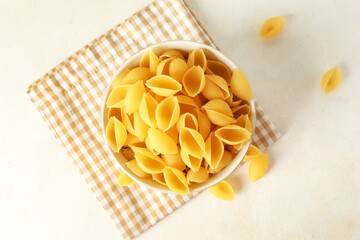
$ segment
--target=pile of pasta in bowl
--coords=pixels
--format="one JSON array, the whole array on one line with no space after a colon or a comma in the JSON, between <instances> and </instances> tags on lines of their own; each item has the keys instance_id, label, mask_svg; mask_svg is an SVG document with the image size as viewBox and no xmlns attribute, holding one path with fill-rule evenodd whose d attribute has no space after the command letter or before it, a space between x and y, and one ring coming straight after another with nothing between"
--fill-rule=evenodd
<instances>
[{"instance_id":1,"label":"pile of pasta in bowl","mask_svg":"<svg viewBox=\"0 0 360 240\"><path fill-rule=\"evenodd\" d=\"M106 111L105 136L108 144L113 152L123 156L127 170L139 179L151 181L173 192L185 195L189 193L192 186L206 182L211 176L219 173L230 163L241 149L251 141L253 128L251 120L251 109L252 93L248 81L240 70L236 69L232 72L224 63L208 58L203 49L194 49L187 53L176 50L169 50L157 55L150 49L142 57L137 66L124 70L115 78L109 90L106 101ZM119 180L122 185L128 185L134 181L122 172Z\"/></svg>"}]
</instances>

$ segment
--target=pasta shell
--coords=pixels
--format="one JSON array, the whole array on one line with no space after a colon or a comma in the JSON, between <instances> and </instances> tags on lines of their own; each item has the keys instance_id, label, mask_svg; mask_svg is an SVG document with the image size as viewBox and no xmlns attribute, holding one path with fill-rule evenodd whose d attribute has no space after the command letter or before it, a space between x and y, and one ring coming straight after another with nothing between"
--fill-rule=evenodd
<instances>
[{"instance_id":1,"label":"pasta shell","mask_svg":"<svg viewBox=\"0 0 360 240\"><path fill-rule=\"evenodd\" d=\"M133 159L125 163L128 168L137 176L141 178L150 178L151 176L152 175L145 172L140 168L136 159Z\"/></svg>"},{"instance_id":2,"label":"pasta shell","mask_svg":"<svg viewBox=\"0 0 360 240\"><path fill-rule=\"evenodd\" d=\"M136 136L130 133L127 136L126 140L124 144L124 146L135 145L133 144L139 143L141 142L139 138Z\"/></svg>"},{"instance_id":3,"label":"pasta shell","mask_svg":"<svg viewBox=\"0 0 360 240\"><path fill-rule=\"evenodd\" d=\"M168 58L180 58L184 60L186 59L184 57L179 51L175 50L168 50L166 51L160 55L159 60L162 61Z\"/></svg>"},{"instance_id":4,"label":"pasta shell","mask_svg":"<svg viewBox=\"0 0 360 240\"><path fill-rule=\"evenodd\" d=\"M130 134L135 135L136 135L134 128L134 121L133 114L129 115L126 112L125 114L125 109L122 109L122 121L126 129Z\"/></svg>"},{"instance_id":5,"label":"pasta shell","mask_svg":"<svg viewBox=\"0 0 360 240\"><path fill-rule=\"evenodd\" d=\"M209 178L209 174L205 168L204 167L200 167L198 171L196 172L190 169L187 174L187 180L188 184L192 182L199 183L205 182Z\"/></svg>"},{"instance_id":6,"label":"pasta shell","mask_svg":"<svg viewBox=\"0 0 360 240\"><path fill-rule=\"evenodd\" d=\"M140 61L140 67L145 67L150 69L150 73L154 75L155 75L157 67L159 63L159 60L155 53L150 49L142 58Z\"/></svg>"},{"instance_id":7,"label":"pasta shell","mask_svg":"<svg viewBox=\"0 0 360 240\"><path fill-rule=\"evenodd\" d=\"M181 115L180 116L176 124L177 131L180 132L181 129L185 127L193 129L197 131L198 131L198 123L197 119L193 114L189 113L185 113Z\"/></svg>"},{"instance_id":8,"label":"pasta shell","mask_svg":"<svg viewBox=\"0 0 360 240\"><path fill-rule=\"evenodd\" d=\"M134 153L131 148L122 148L122 152L125 158L128 160L134 159ZM129 138L128 136L127 140Z\"/></svg>"},{"instance_id":9,"label":"pasta shell","mask_svg":"<svg viewBox=\"0 0 360 240\"><path fill-rule=\"evenodd\" d=\"M204 157L206 162L210 165L211 168L216 169L218 166L222 158L224 151L224 146L221 140L217 137L216 137L214 133L212 132L209 136L205 142L205 153Z\"/></svg>"},{"instance_id":10,"label":"pasta shell","mask_svg":"<svg viewBox=\"0 0 360 240\"><path fill-rule=\"evenodd\" d=\"M152 128L148 130L148 134L149 140L154 149L155 150L160 153L165 154L174 154L178 152L178 149L176 144L172 138L167 134L163 132L160 130Z\"/></svg>"},{"instance_id":11,"label":"pasta shell","mask_svg":"<svg viewBox=\"0 0 360 240\"><path fill-rule=\"evenodd\" d=\"M130 85L123 85L119 86L113 90L111 92L107 100L106 104L108 108L110 108L121 107L122 103L126 96Z\"/></svg>"},{"instance_id":12,"label":"pasta shell","mask_svg":"<svg viewBox=\"0 0 360 240\"><path fill-rule=\"evenodd\" d=\"M230 125L222 127L215 131L215 136L216 136L225 143L231 145L233 145L240 144L249 140L251 136L251 133L247 130L246 129L236 125Z\"/></svg>"},{"instance_id":13,"label":"pasta shell","mask_svg":"<svg viewBox=\"0 0 360 240\"><path fill-rule=\"evenodd\" d=\"M178 103L178 99L174 96L170 96L165 99L160 103L158 105L155 112L157 124L158 128L164 131L166 131L176 124L179 118L180 114L180 107Z\"/></svg>"},{"instance_id":14,"label":"pasta shell","mask_svg":"<svg viewBox=\"0 0 360 240\"><path fill-rule=\"evenodd\" d=\"M193 97L200 93L204 89L205 85L205 77L204 72L201 67L197 66L193 66L184 74L182 82L185 91L189 96Z\"/></svg>"},{"instance_id":15,"label":"pasta shell","mask_svg":"<svg viewBox=\"0 0 360 240\"><path fill-rule=\"evenodd\" d=\"M188 186L186 178L183 172L179 171L178 169L169 167L165 167L163 171L164 176L166 184L169 188L171 190L174 192L184 195L190 194L189 193L190 191Z\"/></svg>"},{"instance_id":16,"label":"pasta shell","mask_svg":"<svg viewBox=\"0 0 360 240\"><path fill-rule=\"evenodd\" d=\"M188 69L188 67L186 63L183 59L177 58L176 58L172 60L171 61L169 65L169 76L173 78L180 83L182 83L182 80L185 73Z\"/></svg>"},{"instance_id":17,"label":"pasta shell","mask_svg":"<svg viewBox=\"0 0 360 240\"><path fill-rule=\"evenodd\" d=\"M232 90L230 89L229 88L229 93L230 95L228 99L226 99L226 103L231 107L235 107L241 104L242 102L241 98L240 100L236 95L234 95Z\"/></svg>"},{"instance_id":18,"label":"pasta shell","mask_svg":"<svg viewBox=\"0 0 360 240\"><path fill-rule=\"evenodd\" d=\"M159 151L158 153L153 147L148 136L147 138L146 136L145 140L145 144L148 150L149 150L155 155L159 155Z\"/></svg>"},{"instance_id":19,"label":"pasta shell","mask_svg":"<svg viewBox=\"0 0 360 240\"><path fill-rule=\"evenodd\" d=\"M217 75L221 77L230 85L231 76L231 72L229 68L223 63L219 61L211 60L207 60L207 67L206 71L210 73L208 74L212 74Z\"/></svg>"},{"instance_id":20,"label":"pasta shell","mask_svg":"<svg viewBox=\"0 0 360 240\"><path fill-rule=\"evenodd\" d=\"M126 94L125 100L125 107L126 113L131 114L139 110L139 105L142 99L144 92L145 94L145 89L142 81L138 81L130 86Z\"/></svg>"},{"instance_id":21,"label":"pasta shell","mask_svg":"<svg viewBox=\"0 0 360 240\"><path fill-rule=\"evenodd\" d=\"M176 144L178 143L178 138L179 134L177 130L176 125L175 125L166 131L164 132L167 134L173 139Z\"/></svg>"},{"instance_id":22,"label":"pasta shell","mask_svg":"<svg viewBox=\"0 0 360 240\"><path fill-rule=\"evenodd\" d=\"M243 100L250 101L251 101L253 97L251 88L249 83L247 79L243 73L238 69L235 69L233 72L231 79L231 88L234 94L239 98Z\"/></svg>"},{"instance_id":23,"label":"pasta shell","mask_svg":"<svg viewBox=\"0 0 360 240\"><path fill-rule=\"evenodd\" d=\"M164 174L162 173L155 173L157 174L152 174L152 179L158 183L162 185L167 186L165 181Z\"/></svg>"},{"instance_id":24,"label":"pasta shell","mask_svg":"<svg viewBox=\"0 0 360 240\"><path fill-rule=\"evenodd\" d=\"M139 112L142 119L145 123L153 128L156 128L157 126L156 117L155 115L156 109L158 105L157 101L148 93L145 93L142 98L139 105Z\"/></svg>"},{"instance_id":25,"label":"pasta shell","mask_svg":"<svg viewBox=\"0 0 360 240\"><path fill-rule=\"evenodd\" d=\"M224 151L223 155L217 167L213 169L214 168L209 167L209 173L213 173L214 174L219 172L224 168L233 160L233 156L231 152L227 151Z\"/></svg>"},{"instance_id":26,"label":"pasta shell","mask_svg":"<svg viewBox=\"0 0 360 240\"><path fill-rule=\"evenodd\" d=\"M251 144L246 155L242 161L245 162L251 161L252 160L258 157L262 154L261 150L255 146L256 145Z\"/></svg>"},{"instance_id":27,"label":"pasta shell","mask_svg":"<svg viewBox=\"0 0 360 240\"><path fill-rule=\"evenodd\" d=\"M137 67L129 71L123 79L122 82L122 84L133 84L141 80L144 82L151 77L151 73L149 68L141 67Z\"/></svg>"},{"instance_id":28,"label":"pasta shell","mask_svg":"<svg viewBox=\"0 0 360 240\"><path fill-rule=\"evenodd\" d=\"M166 97L173 95L182 89L182 85L174 79L168 76L164 75L161 75L153 77L146 82L146 86L148 87L154 92L158 95Z\"/></svg>"},{"instance_id":29,"label":"pasta shell","mask_svg":"<svg viewBox=\"0 0 360 240\"><path fill-rule=\"evenodd\" d=\"M228 104L224 101L219 99L213 99L206 103L203 107L205 110L209 120L216 125L221 126L223 126L231 124L236 122L236 121L233 117L233 115L231 109Z\"/></svg>"},{"instance_id":30,"label":"pasta shell","mask_svg":"<svg viewBox=\"0 0 360 240\"><path fill-rule=\"evenodd\" d=\"M250 162L249 171L249 177L250 181L254 182L258 180L264 176L267 171L268 167L267 155L264 153L259 156L255 158Z\"/></svg>"},{"instance_id":31,"label":"pasta shell","mask_svg":"<svg viewBox=\"0 0 360 240\"><path fill-rule=\"evenodd\" d=\"M111 85L110 90L111 91L118 87L118 86L122 85L123 78L125 77L130 70L128 69L127 69L116 76Z\"/></svg>"},{"instance_id":32,"label":"pasta shell","mask_svg":"<svg viewBox=\"0 0 360 240\"><path fill-rule=\"evenodd\" d=\"M206 139L207 138L209 134L211 129L211 125L209 120L207 116L199 109L197 108L195 112L195 116L197 117L198 125L198 130L204 139Z\"/></svg>"},{"instance_id":33,"label":"pasta shell","mask_svg":"<svg viewBox=\"0 0 360 240\"><path fill-rule=\"evenodd\" d=\"M207 99L209 100L216 99L220 99L224 100L230 97L228 86L225 80L219 76L215 75L206 75L205 78L206 78L206 82L205 87L202 92L203 96Z\"/></svg>"},{"instance_id":34,"label":"pasta shell","mask_svg":"<svg viewBox=\"0 0 360 240\"><path fill-rule=\"evenodd\" d=\"M281 31L285 23L285 18L281 16L277 16L279 17L273 17L266 20L263 24L260 31L260 34L259 34L261 38L271 38L279 34Z\"/></svg>"},{"instance_id":35,"label":"pasta shell","mask_svg":"<svg viewBox=\"0 0 360 240\"><path fill-rule=\"evenodd\" d=\"M339 85L341 81L341 73L339 67L335 67L331 69L324 74L321 81L321 86L325 94L327 94L331 92L336 89Z\"/></svg>"},{"instance_id":36,"label":"pasta shell","mask_svg":"<svg viewBox=\"0 0 360 240\"><path fill-rule=\"evenodd\" d=\"M178 95L177 98L179 103L180 109L180 113L183 114L189 112L193 112L200 107L198 105L195 101L195 100L188 96L180 95Z\"/></svg>"},{"instance_id":37,"label":"pasta shell","mask_svg":"<svg viewBox=\"0 0 360 240\"><path fill-rule=\"evenodd\" d=\"M109 109L108 110L108 119L109 121L111 117L114 117L121 121L122 120L121 113L121 109L119 108L111 108Z\"/></svg>"},{"instance_id":38,"label":"pasta shell","mask_svg":"<svg viewBox=\"0 0 360 240\"><path fill-rule=\"evenodd\" d=\"M201 49L195 49L190 52L187 62L189 68L193 67L194 66L199 66L205 71L207 67L207 61L206 56L203 50Z\"/></svg>"},{"instance_id":39,"label":"pasta shell","mask_svg":"<svg viewBox=\"0 0 360 240\"><path fill-rule=\"evenodd\" d=\"M187 168L181 157L180 153L181 149L179 147L178 149L178 153L174 154L162 154L161 156L163 160L167 165L168 166L175 168L181 171L182 171Z\"/></svg>"},{"instance_id":40,"label":"pasta shell","mask_svg":"<svg viewBox=\"0 0 360 240\"><path fill-rule=\"evenodd\" d=\"M127 132L123 124L119 120L114 117L112 117L109 121L106 128L106 137L107 141L111 148L114 152L119 152L119 151L124 144L126 140L127 136Z\"/></svg>"},{"instance_id":41,"label":"pasta shell","mask_svg":"<svg viewBox=\"0 0 360 240\"><path fill-rule=\"evenodd\" d=\"M202 157L200 158L195 157L190 155L183 149L180 150L180 155L183 162L195 172L197 172L201 166L202 162Z\"/></svg>"},{"instance_id":42,"label":"pasta shell","mask_svg":"<svg viewBox=\"0 0 360 240\"><path fill-rule=\"evenodd\" d=\"M171 61L175 58L169 58L167 59L166 59L160 62L157 67L156 71L156 75L170 75L170 71L169 70Z\"/></svg>"},{"instance_id":43,"label":"pasta shell","mask_svg":"<svg viewBox=\"0 0 360 240\"><path fill-rule=\"evenodd\" d=\"M140 116L139 112L135 112L133 115L134 123L134 130L136 134L137 137L142 141L144 141L147 134L147 132L149 128L149 126L144 122Z\"/></svg>"},{"instance_id":44,"label":"pasta shell","mask_svg":"<svg viewBox=\"0 0 360 240\"><path fill-rule=\"evenodd\" d=\"M165 166L164 162L160 157L153 154L148 150L146 149L143 149L135 151L135 159L136 159L139 166L144 172L151 174L158 173L162 172Z\"/></svg>"},{"instance_id":45,"label":"pasta shell","mask_svg":"<svg viewBox=\"0 0 360 240\"><path fill-rule=\"evenodd\" d=\"M197 158L201 158L204 156L205 152L205 143L203 138L200 133L193 129L188 128L184 128L180 130L179 135L179 141L180 145L185 152Z\"/></svg>"},{"instance_id":46,"label":"pasta shell","mask_svg":"<svg viewBox=\"0 0 360 240\"><path fill-rule=\"evenodd\" d=\"M249 115L242 115L238 118L237 119L236 124L241 127L247 129L251 134L252 132L252 125L250 120L248 116Z\"/></svg>"},{"instance_id":47,"label":"pasta shell","mask_svg":"<svg viewBox=\"0 0 360 240\"><path fill-rule=\"evenodd\" d=\"M235 196L234 190L233 189L229 183L226 181L224 180L219 183L209 188L211 193L216 197L223 200L233 200Z\"/></svg>"},{"instance_id":48,"label":"pasta shell","mask_svg":"<svg viewBox=\"0 0 360 240\"><path fill-rule=\"evenodd\" d=\"M117 183L120 186L127 186L135 183L136 182L127 175L126 174L125 172L121 172L119 175Z\"/></svg>"},{"instance_id":49,"label":"pasta shell","mask_svg":"<svg viewBox=\"0 0 360 240\"><path fill-rule=\"evenodd\" d=\"M250 114L250 106L248 105L241 105L237 106L233 108L232 109L233 116L236 118L238 118L242 115L246 115Z\"/></svg>"}]
</instances>

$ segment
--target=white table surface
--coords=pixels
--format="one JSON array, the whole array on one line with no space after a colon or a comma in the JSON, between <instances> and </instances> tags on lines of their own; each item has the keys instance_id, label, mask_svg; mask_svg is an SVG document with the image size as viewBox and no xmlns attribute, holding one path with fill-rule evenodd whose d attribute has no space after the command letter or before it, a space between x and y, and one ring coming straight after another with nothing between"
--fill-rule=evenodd
<instances>
[{"instance_id":1,"label":"white table surface","mask_svg":"<svg viewBox=\"0 0 360 240\"><path fill-rule=\"evenodd\" d=\"M138 239L354 239L360 239L360 44L360 0L279 1L257 0L238 1L196 0L186 1L221 49L246 73L258 101L282 134L282 139L269 149L270 169L267 175L256 183L248 181L248 166L242 166L229 180L236 188L236 199L231 202L222 201L215 198L207 191L141 235ZM0 0L0 107L2 112L0 120L0 239L121 239L120 234L42 121L41 117L25 93L28 85L71 54L151 1L99 0L56 1L48 0ZM259 28L265 19L277 15L285 16L287 21L282 33L276 38L264 41L258 37ZM322 94L320 80L325 71L338 64L343 74L343 81L338 89L329 95Z\"/></svg>"}]
</instances>

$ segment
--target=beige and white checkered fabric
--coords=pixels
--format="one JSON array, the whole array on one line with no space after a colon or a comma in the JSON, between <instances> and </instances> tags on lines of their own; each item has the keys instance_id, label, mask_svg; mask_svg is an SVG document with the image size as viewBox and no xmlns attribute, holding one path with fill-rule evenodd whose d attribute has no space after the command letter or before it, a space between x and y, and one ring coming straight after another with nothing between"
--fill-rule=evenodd
<instances>
[{"instance_id":1,"label":"beige and white checkered fabric","mask_svg":"<svg viewBox=\"0 0 360 240\"><path fill-rule=\"evenodd\" d=\"M112 29L90 43L47 73L29 87L28 94L52 132L87 183L103 207L109 214L125 239L134 238L170 213L190 200L195 195L183 196L175 194L166 194L147 189L136 184L128 187L119 187L116 183L117 177L120 171L119 165L110 153L103 138L101 128L101 103L108 84L115 72L126 59L143 48L158 42L169 40L191 40L215 46L213 42L182 0L160 0L154 2L142 10L133 15L121 24ZM278 139L279 135L267 117L258 106L255 142L260 148L264 149Z\"/></svg>"}]
</instances>

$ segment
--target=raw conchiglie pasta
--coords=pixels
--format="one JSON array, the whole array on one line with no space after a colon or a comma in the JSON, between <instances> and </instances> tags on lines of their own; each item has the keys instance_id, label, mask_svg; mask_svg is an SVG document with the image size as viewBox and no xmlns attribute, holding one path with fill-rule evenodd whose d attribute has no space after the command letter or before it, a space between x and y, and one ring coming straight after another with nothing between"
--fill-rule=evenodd
<instances>
[{"instance_id":1,"label":"raw conchiglie pasta","mask_svg":"<svg viewBox=\"0 0 360 240\"><path fill-rule=\"evenodd\" d=\"M181 194L186 195L190 192L185 175L184 174L184 173L175 168L167 167L165 167L163 171L164 176L166 184L169 188L171 190L174 192Z\"/></svg>"},{"instance_id":2,"label":"raw conchiglie pasta","mask_svg":"<svg viewBox=\"0 0 360 240\"><path fill-rule=\"evenodd\" d=\"M133 144L139 143L141 142L139 138L136 136L130 133L127 136L126 140L124 144L124 146L135 145Z\"/></svg>"},{"instance_id":3,"label":"raw conchiglie pasta","mask_svg":"<svg viewBox=\"0 0 360 240\"><path fill-rule=\"evenodd\" d=\"M124 144L126 140L127 136L127 132L123 124L119 120L114 117L112 117L109 121L106 128L106 137L107 141L114 152L119 152L119 151Z\"/></svg>"},{"instance_id":4,"label":"raw conchiglie pasta","mask_svg":"<svg viewBox=\"0 0 360 240\"><path fill-rule=\"evenodd\" d=\"M144 92L145 94L145 89L142 81L138 81L130 86L126 94L125 101L125 107L126 113L131 114L139 110L139 105L142 99Z\"/></svg>"},{"instance_id":5,"label":"raw conchiglie pasta","mask_svg":"<svg viewBox=\"0 0 360 240\"><path fill-rule=\"evenodd\" d=\"M192 182L199 183L205 182L209 178L209 174L205 168L204 167L200 167L198 171L196 172L190 169L187 174L187 182L190 183Z\"/></svg>"},{"instance_id":6,"label":"raw conchiglie pasta","mask_svg":"<svg viewBox=\"0 0 360 240\"><path fill-rule=\"evenodd\" d=\"M252 143L249 148L247 153L246 154L246 155L242 161L245 162L247 162L252 160L256 158L262 154L261 150L254 145Z\"/></svg>"},{"instance_id":7,"label":"raw conchiglie pasta","mask_svg":"<svg viewBox=\"0 0 360 240\"><path fill-rule=\"evenodd\" d=\"M159 155L159 151L158 153L153 147L149 138L150 137L146 137L145 140L145 144L148 150L150 151L155 155Z\"/></svg>"},{"instance_id":8,"label":"raw conchiglie pasta","mask_svg":"<svg viewBox=\"0 0 360 240\"><path fill-rule=\"evenodd\" d=\"M126 129L130 134L135 135L136 135L134 128L134 121L133 114L127 115L129 114L125 113L125 109L122 109L122 122L124 125Z\"/></svg>"},{"instance_id":9,"label":"raw conchiglie pasta","mask_svg":"<svg viewBox=\"0 0 360 240\"><path fill-rule=\"evenodd\" d=\"M236 119L242 115L248 115L250 112L250 106L248 105L240 105L238 106L237 106L233 108L232 109L233 115Z\"/></svg>"},{"instance_id":10,"label":"raw conchiglie pasta","mask_svg":"<svg viewBox=\"0 0 360 240\"><path fill-rule=\"evenodd\" d=\"M249 140L251 136L251 133L247 130L237 125L230 125L222 127L215 131L215 135L225 143L231 145L233 145L240 144Z\"/></svg>"},{"instance_id":11,"label":"raw conchiglie pasta","mask_svg":"<svg viewBox=\"0 0 360 240\"><path fill-rule=\"evenodd\" d=\"M197 119L193 114L189 113L181 114L176 124L177 131L180 132L181 129L185 127L193 129L197 131L198 131L198 123Z\"/></svg>"},{"instance_id":12,"label":"raw conchiglie pasta","mask_svg":"<svg viewBox=\"0 0 360 240\"><path fill-rule=\"evenodd\" d=\"M183 114L188 112L192 113L193 112L200 107L198 105L195 101L195 100L188 96L183 95L179 95L177 96L176 96L178 100L180 108L180 113Z\"/></svg>"},{"instance_id":13,"label":"raw conchiglie pasta","mask_svg":"<svg viewBox=\"0 0 360 240\"><path fill-rule=\"evenodd\" d=\"M108 110L108 121L111 117L115 116L114 117L121 121L122 120L121 113L121 109L119 108L111 108L109 109Z\"/></svg>"},{"instance_id":14,"label":"raw conchiglie pasta","mask_svg":"<svg viewBox=\"0 0 360 240\"><path fill-rule=\"evenodd\" d=\"M254 182L263 177L267 171L268 167L268 163L266 154L264 153L259 156L251 160L249 168L249 179L253 182Z\"/></svg>"},{"instance_id":15,"label":"raw conchiglie pasta","mask_svg":"<svg viewBox=\"0 0 360 240\"><path fill-rule=\"evenodd\" d=\"M236 125L237 125L248 130L251 134L252 132L252 127L251 120L250 120L248 115L241 115L236 121Z\"/></svg>"},{"instance_id":16,"label":"raw conchiglie pasta","mask_svg":"<svg viewBox=\"0 0 360 240\"><path fill-rule=\"evenodd\" d=\"M224 168L233 160L233 156L231 152L227 151L224 151L223 155L217 167L215 168L214 169L209 166L209 173L213 173L214 174L219 172Z\"/></svg>"},{"instance_id":17,"label":"raw conchiglie pasta","mask_svg":"<svg viewBox=\"0 0 360 240\"><path fill-rule=\"evenodd\" d=\"M341 73L339 67L335 67L326 72L322 78L321 82L321 86L326 95L336 89L339 85L341 81Z\"/></svg>"},{"instance_id":18,"label":"raw conchiglie pasta","mask_svg":"<svg viewBox=\"0 0 360 240\"><path fill-rule=\"evenodd\" d=\"M157 174L152 174L152 179L158 183L162 185L166 186L165 177L164 179L164 174L162 173L155 173Z\"/></svg>"},{"instance_id":19,"label":"raw conchiglie pasta","mask_svg":"<svg viewBox=\"0 0 360 240\"><path fill-rule=\"evenodd\" d=\"M166 51L160 55L159 60L162 61L169 58L180 58L184 60L185 60L184 56L179 51L175 50L168 50Z\"/></svg>"},{"instance_id":20,"label":"raw conchiglie pasta","mask_svg":"<svg viewBox=\"0 0 360 240\"><path fill-rule=\"evenodd\" d=\"M207 63L207 67L206 71L210 74L221 76L230 86L231 73L230 69L223 63L218 61L210 60L208 60Z\"/></svg>"},{"instance_id":21,"label":"raw conchiglie pasta","mask_svg":"<svg viewBox=\"0 0 360 240\"><path fill-rule=\"evenodd\" d=\"M195 66L200 66L205 72L207 65L207 60L204 51L201 49L195 49L190 52L187 62L189 68Z\"/></svg>"},{"instance_id":22,"label":"raw conchiglie pasta","mask_svg":"<svg viewBox=\"0 0 360 240\"><path fill-rule=\"evenodd\" d=\"M129 71L123 79L122 82L122 84L132 84L137 82L141 79L144 83L147 79L149 79L151 75L150 70L149 68L141 67L137 67Z\"/></svg>"},{"instance_id":23,"label":"raw conchiglie pasta","mask_svg":"<svg viewBox=\"0 0 360 240\"><path fill-rule=\"evenodd\" d=\"M167 134L158 129L154 129L152 128L148 130L148 137L151 144L156 151L163 154L174 154L178 152L178 149L176 144L172 138Z\"/></svg>"},{"instance_id":24,"label":"raw conchiglie pasta","mask_svg":"<svg viewBox=\"0 0 360 240\"><path fill-rule=\"evenodd\" d=\"M178 138L179 134L177 130L176 125L174 125L174 126L170 128L166 131L164 132L168 135L173 139L176 144L178 144Z\"/></svg>"},{"instance_id":25,"label":"raw conchiglie pasta","mask_svg":"<svg viewBox=\"0 0 360 240\"><path fill-rule=\"evenodd\" d=\"M145 67L150 69L151 74L155 75L156 70L158 63L159 65L159 60L155 53L151 50L149 50L142 58L140 62L140 67Z\"/></svg>"},{"instance_id":26,"label":"raw conchiglie pasta","mask_svg":"<svg viewBox=\"0 0 360 240\"><path fill-rule=\"evenodd\" d=\"M148 150L146 149L140 149L142 150L135 151L135 159L136 159L139 166L144 172L151 174L158 173L162 172L165 165L164 161L158 156L155 155Z\"/></svg>"},{"instance_id":27,"label":"raw conchiglie pasta","mask_svg":"<svg viewBox=\"0 0 360 240\"><path fill-rule=\"evenodd\" d=\"M131 160L134 159L134 153L131 148L122 148L122 152L124 156L127 160Z\"/></svg>"},{"instance_id":28,"label":"raw conchiglie pasta","mask_svg":"<svg viewBox=\"0 0 360 240\"><path fill-rule=\"evenodd\" d=\"M205 154L204 156L205 160L209 165L212 169L216 169L218 166L222 158L224 151L224 146L221 140L212 132L209 136L205 142Z\"/></svg>"},{"instance_id":29,"label":"raw conchiglie pasta","mask_svg":"<svg viewBox=\"0 0 360 240\"><path fill-rule=\"evenodd\" d=\"M168 166L175 168L181 171L183 171L186 167L185 163L182 160L180 153L180 149L179 147L178 153L174 154L162 154L161 156L164 161L167 165Z\"/></svg>"},{"instance_id":30,"label":"raw conchiglie pasta","mask_svg":"<svg viewBox=\"0 0 360 240\"><path fill-rule=\"evenodd\" d=\"M141 178L150 178L151 176L151 174L149 174L143 171L139 166L136 159L133 159L125 163L128 168L136 175Z\"/></svg>"},{"instance_id":31,"label":"raw conchiglie pasta","mask_svg":"<svg viewBox=\"0 0 360 240\"><path fill-rule=\"evenodd\" d=\"M127 69L116 76L112 84L111 85L110 91L114 90L116 88L121 85L122 85L123 78L125 77L130 70L128 69Z\"/></svg>"},{"instance_id":32,"label":"raw conchiglie pasta","mask_svg":"<svg viewBox=\"0 0 360 240\"><path fill-rule=\"evenodd\" d=\"M216 197L223 200L233 200L235 196L234 190L228 182L224 180L217 184L211 187L210 188L210 192Z\"/></svg>"},{"instance_id":33,"label":"raw conchiglie pasta","mask_svg":"<svg viewBox=\"0 0 360 240\"><path fill-rule=\"evenodd\" d=\"M158 95L166 97L173 95L182 89L182 85L173 78L165 75L160 75L154 77L150 79L146 82L146 86L148 87L154 92Z\"/></svg>"},{"instance_id":34,"label":"raw conchiglie pasta","mask_svg":"<svg viewBox=\"0 0 360 240\"><path fill-rule=\"evenodd\" d=\"M118 180L117 182L119 186L127 186L132 184L136 182L127 175L125 174L127 173L121 172L119 175Z\"/></svg>"},{"instance_id":35,"label":"raw conchiglie pasta","mask_svg":"<svg viewBox=\"0 0 360 240\"><path fill-rule=\"evenodd\" d=\"M239 98L243 100L250 101L251 101L253 97L251 88L249 83L247 79L243 73L238 69L235 69L233 72L231 79L231 88L234 94Z\"/></svg>"},{"instance_id":36,"label":"raw conchiglie pasta","mask_svg":"<svg viewBox=\"0 0 360 240\"><path fill-rule=\"evenodd\" d=\"M177 58L176 58L172 60L171 61L169 65L169 75L180 83L182 83L182 80L185 73L188 69L188 67L186 63L183 59Z\"/></svg>"},{"instance_id":37,"label":"raw conchiglie pasta","mask_svg":"<svg viewBox=\"0 0 360 240\"><path fill-rule=\"evenodd\" d=\"M197 118L198 124L198 130L204 139L206 139L207 138L209 134L211 129L211 125L209 120L207 116L199 109L197 108L194 114Z\"/></svg>"},{"instance_id":38,"label":"raw conchiglie pasta","mask_svg":"<svg viewBox=\"0 0 360 240\"><path fill-rule=\"evenodd\" d=\"M158 105L157 101L148 93L145 93L142 98L139 105L139 113L142 119L145 123L153 128L156 128L157 126L156 117L155 115L156 109Z\"/></svg>"},{"instance_id":39,"label":"raw conchiglie pasta","mask_svg":"<svg viewBox=\"0 0 360 240\"><path fill-rule=\"evenodd\" d=\"M260 31L260 37L263 38L271 38L279 34L281 31L285 23L285 18L281 16L277 16L279 17L273 17L266 20L263 24Z\"/></svg>"},{"instance_id":40,"label":"raw conchiglie pasta","mask_svg":"<svg viewBox=\"0 0 360 240\"><path fill-rule=\"evenodd\" d=\"M202 162L202 157L200 158L195 157L190 155L183 149L180 150L180 155L183 162L191 169L195 172L197 172L201 166Z\"/></svg>"},{"instance_id":41,"label":"raw conchiglie pasta","mask_svg":"<svg viewBox=\"0 0 360 240\"><path fill-rule=\"evenodd\" d=\"M242 102L241 98L240 100L236 95L234 95L231 89L229 89L229 93L230 95L228 99L226 99L226 103L231 107L235 107L241 104Z\"/></svg>"},{"instance_id":42,"label":"raw conchiglie pasta","mask_svg":"<svg viewBox=\"0 0 360 240\"><path fill-rule=\"evenodd\" d=\"M106 104L108 108L119 108L123 106L122 102L123 102L126 96L128 90L130 86L128 85L123 85L119 86L113 90L112 91L109 96L107 100Z\"/></svg>"},{"instance_id":43,"label":"raw conchiglie pasta","mask_svg":"<svg viewBox=\"0 0 360 240\"><path fill-rule=\"evenodd\" d=\"M156 75L168 75L169 77L170 73L169 69L170 67L170 65L171 61L175 58L168 58L164 60L159 63L156 70Z\"/></svg>"},{"instance_id":44,"label":"raw conchiglie pasta","mask_svg":"<svg viewBox=\"0 0 360 240\"><path fill-rule=\"evenodd\" d=\"M205 77L204 72L202 68L198 66L193 66L184 74L182 82L185 91L189 96L193 97L200 93L204 88L205 86Z\"/></svg>"},{"instance_id":45,"label":"raw conchiglie pasta","mask_svg":"<svg viewBox=\"0 0 360 240\"><path fill-rule=\"evenodd\" d=\"M216 99L220 99L224 100L228 98L229 98L230 94L229 93L228 85L224 79L219 76L215 75L205 75L206 82L205 87L202 92L203 96L207 99L209 100Z\"/></svg>"},{"instance_id":46,"label":"raw conchiglie pasta","mask_svg":"<svg viewBox=\"0 0 360 240\"><path fill-rule=\"evenodd\" d=\"M164 131L166 131L175 125L179 118L180 114L180 109L177 98L173 96L170 96L162 101L162 102L158 104L155 114L158 128Z\"/></svg>"},{"instance_id":47,"label":"raw conchiglie pasta","mask_svg":"<svg viewBox=\"0 0 360 240\"><path fill-rule=\"evenodd\" d=\"M147 132L149 128L149 126L144 122L140 116L139 112L135 112L133 115L134 123L134 130L136 134L137 137L142 141L144 141L147 134Z\"/></svg>"},{"instance_id":48,"label":"raw conchiglie pasta","mask_svg":"<svg viewBox=\"0 0 360 240\"><path fill-rule=\"evenodd\" d=\"M179 141L180 145L185 152L197 158L201 158L204 156L205 150L205 143L203 138L200 133L193 129L188 128L184 128L180 130L179 135Z\"/></svg>"},{"instance_id":49,"label":"raw conchiglie pasta","mask_svg":"<svg viewBox=\"0 0 360 240\"><path fill-rule=\"evenodd\" d=\"M213 99L206 103L203 107L210 121L216 125L221 126L223 126L231 124L236 122L236 121L233 116L233 114L229 106L225 101L218 99Z\"/></svg>"}]
</instances>

